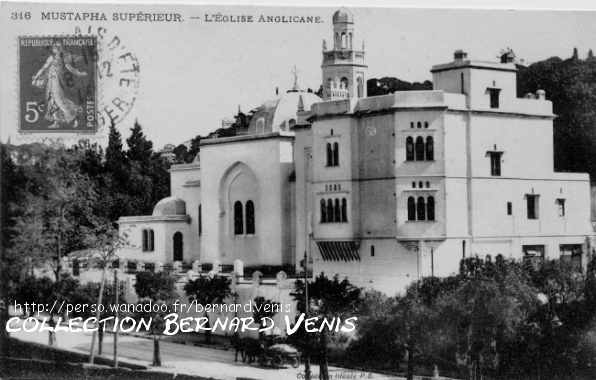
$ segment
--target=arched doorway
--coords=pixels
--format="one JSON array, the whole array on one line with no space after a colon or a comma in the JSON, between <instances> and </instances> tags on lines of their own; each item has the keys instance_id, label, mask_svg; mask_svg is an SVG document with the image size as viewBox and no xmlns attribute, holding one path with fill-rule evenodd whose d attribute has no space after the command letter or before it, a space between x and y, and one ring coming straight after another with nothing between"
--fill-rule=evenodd
<instances>
[{"instance_id":1,"label":"arched doorway","mask_svg":"<svg viewBox=\"0 0 596 380\"><path fill-rule=\"evenodd\" d=\"M181 232L176 232L173 236L173 261L182 261L183 259L183 236Z\"/></svg>"}]
</instances>

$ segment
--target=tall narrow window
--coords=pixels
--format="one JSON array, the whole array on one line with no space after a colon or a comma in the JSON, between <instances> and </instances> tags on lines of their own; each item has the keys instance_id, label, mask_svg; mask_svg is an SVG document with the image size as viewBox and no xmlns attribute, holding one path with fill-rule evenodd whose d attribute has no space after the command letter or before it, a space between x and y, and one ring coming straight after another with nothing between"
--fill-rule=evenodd
<instances>
[{"instance_id":1,"label":"tall narrow window","mask_svg":"<svg viewBox=\"0 0 596 380\"><path fill-rule=\"evenodd\" d=\"M464 78L464 74L462 73L460 73L460 92L461 94L465 94L465 90L464 83L465 85Z\"/></svg>"},{"instance_id":2,"label":"tall narrow window","mask_svg":"<svg viewBox=\"0 0 596 380\"><path fill-rule=\"evenodd\" d=\"M332 147L331 143L327 143L326 146L326 151L327 167L332 166L333 158L333 154Z\"/></svg>"},{"instance_id":3,"label":"tall narrow window","mask_svg":"<svg viewBox=\"0 0 596 380\"><path fill-rule=\"evenodd\" d=\"M234 234L236 235L240 235L244 233L244 227L243 208L242 204L239 200L234 203Z\"/></svg>"},{"instance_id":4,"label":"tall narrow window","mask_svg":"<svg viewBox=\"0 0 596 380\"><path fill-rule=\"evenodd\" d=\"M488 88L488 90L490 98L490 108L494 109L499 108L499 98L501 89L495 88Z\"/></svg>"},{"instance_id":5,"label":"tall narrow window","mask_svg":"<svg viewBox=\"0 0 596 380\"><path fill-rule=\"evenodd\" d=\"M370 253L371 257L374 257L375 255L375 246L373 245L371 245L370 249Z\"/></svg>"},{"instance_id":6,"label":"tall narrow window","mask_svg":"<svg viewBox=\"0 0 596 380\"><path fill-rule=\"evenodd\" d=\"M423 161L425 158L425 146L424 142L423 137L419 136L416 138L415 149L416 161Z\"/></svg>"},{"instance_id":7,"label":"tall narrow window","mask_svg":"<svg viewBox=\"0 0 596 380\"><path fill-rule=\"evenodd\" d=\"M338 198L335 199L334 208L334 222L341 222L341 212L340 203Z\"/></svg>"},{"instance_id":8,"label":"tall narrow window","mask_svg":"<svg viewBox=\"0 0 596 380\"><path fill-rule=\"evenodd\" d=\"M151 228L148 232L148 251L154 251L154 230L152 229Z\"/></svg>"},{"instance_id":9,"label":"tall narrow window","mask_svg":"<svg viewBox=\"0 0 596 380\"><path fill-rule=\"evenodd\" d=\"M326 203L324 199L321 199L320 204L320 211L321 217L320 219L321 223L327 223L327 216Z\"/></svg>"},{"instance_id":10,"label":"tall narrow window","mask_svg":"<svg viewBox=\"0 0 596 380\"><path fill-rule=\"evenodd\" d=\"M246 203L245 207L246 211L246 233L249 234L255 234L255 213L254 204L252 200L248 200Z\"/></svg>"},{"instance_id":11,"label":"tall narrow window","mask_svg":"<svg viewBox=\"0 0 596 380\"><path fill-rule=\"evenodd\" d=\"M333 201L330 199L328 199L327 202L327 222L331 223L334 222L334 212Z\"/></svg>"},{"instance_id":12,"label":"tall narrow window","mask_svg":"<svg viewBox=\"0 0 596 380\"><path fill-rule=\"evenodd\" d=\"M148 249L148 231L147 229L143 229L142 232L142 251L147 251Z\"/></svg>"},{"instance_id":13,"label":"tall narrow window","mask_svg":"<svg viewBox=\"0 0 596 380\"><path fill-rule=\"evenodd\" d=\"M333 165L331 166L339 166L339 145L336 141L334 144L333 142Z\"/></svg>"},{"instance_id":14,"label":"tall narrow window","mask_svg":"<svg viewBox=\"0 0 596 380\"><path fill-rule=\"evenodd\" d=\"M183 236L181 232L176 232L173 236L173 261L183 261Z\"/></svg>"},{"instance_id":15,"label":"tall narrow window","mask_svg":"<svg viewBox=\"0 0 596 380\"><path fill-rule=\"evenodd\" d=\"M407 201L408 219L408 221L415 221L416 219L416 203L414 197L409 197Z\"/></svg>"},{"instance_id":16,"label":"tall narrow window","mask_svg":"<svg viewBox=\"0 0 596 380\"><path fill-rule=\"evenodd\" d=\"M342 198L341 205L341 222L346 222L348 221L347 216L347 202L346 198Z\"/></svg>"},{"instance_id":17,"label":"tall narrow window","mask_svg":"<svg viewBox=\"0 0 596 380\"><path fill-rule=\"evenodd\" d=\"M406 160L409 161L413 161L414 159L414 145L413 138L409 136L406 139Z\"/></svg>"},{"instance_id":18,"label":"tall narrow window","mask_svg":"<svg viewBox=\"0 0 596 380\"><path fill-rule=\"evenodd\" d=\"M565 215L565 199L560 198L556 200L557 210L558 216L560 217L564 217Z\"/></svg>"},{"instance_id":19,"label":"tall narrow window","mask_svg":"<svg viewBox=\"0 0 596 380\"><path fill-rule=\"evenodd\" d=\"M428 136L426 139L426 160L431 161L435 160L434 159L434 141L432 136Z\"/></svg>"},{"instance_id":20,"label":"tall narrow window","mask_svg":"<svg viewBox=\"0 0 596 380\"><path fill-rule=\"evenodd\" d=\"M435 219L435 203L434 198L433 196L429 196L427 199L427 220L432 221L436 220Z\"/></svg>"},{"instance_id":21,"label":"tall narrow window","mask_svg":"<svg viewBox=\"0 0 596 380\"><path fill-rule=\"evenodd\" d=\"M199 205L198 210L198 234L201 235L202 233L202 207L203 206Z\"/></svg>"},{"instance_id":22,"label":"tall narrow window","mask_svg":"<svg viewBox=\"0 0 596 380\"><path fill-rule=\"evenodd\" d=\"M538 195L531 194L527 194L526 196L527 206L527 215L528 219L538 219Z\"/></svg>"},{"instance_id":23,"label":"tall narrow window","mask_svg":"<svg viewBox=\"0 0 596 380\"><path fill-rule=\"evenodd\" d=\"M358 77L357 82L357 96L360 97L358 98L363 97L363 90L364 88L363 81L362 77Z\"/></svg>"},{"instance_id":24,"label":"tall narrow window","mask_svg":"<svg viewBox=\"0 0 596 380\"><path fill-rule=\"evenodd\" d=\"M422 221L426 220L426 210L425 199L422 197L418 197L417 202L417 220Z\"/></svg>"},{"instance_id":25,"label":"tall narrow window","mask_svg":"<svg viewBox=\"0 0 596 380\"><path fill-rule=\"evenodd\" d=\"M507 215L512 215L512 202L507 202Z\"/></svg>"},{"instance_id":26,"label":"tall narrow window","mask_svg":"<svg viewBox=\"0 0 596 380\"><path fill-rule=\"evenodd\" d=\"M491 172L491 176L501 176L501 158L502 152L488 152L490 158Z\"/></svg>"}]
</instances>

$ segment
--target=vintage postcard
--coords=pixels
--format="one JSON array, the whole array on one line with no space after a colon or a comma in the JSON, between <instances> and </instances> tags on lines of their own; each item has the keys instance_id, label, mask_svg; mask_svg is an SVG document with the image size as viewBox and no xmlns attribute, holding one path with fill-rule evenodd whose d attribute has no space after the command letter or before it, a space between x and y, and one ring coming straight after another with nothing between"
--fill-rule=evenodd
<instances>
[{"instance_id":1,"label":"vintage postcard","mask_svg":"<svg viewBox=\"0 0 596 380\"><path fill-rule=\"evenodd\" d=\"M0 13L0 379L48 379L381 380L585 380L596 379L596 153L596 12L590 11L401 8L362 6L254 6L239 5L1 2Z\"/></svg>"}]
</instances>

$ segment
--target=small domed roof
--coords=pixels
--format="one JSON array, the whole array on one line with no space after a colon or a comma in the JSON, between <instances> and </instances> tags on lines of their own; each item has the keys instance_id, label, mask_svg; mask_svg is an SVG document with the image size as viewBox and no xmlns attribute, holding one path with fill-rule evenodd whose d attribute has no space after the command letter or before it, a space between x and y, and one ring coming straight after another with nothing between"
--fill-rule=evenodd
<instances>
[{"instance_id":1,"label":"small domed roof","mask_svg":"<svg viewBox=\"0 0 596 380\"><path fill-rule=\"evenodd\" d=\"M344 8L341 8L338 10L333 14L332 21L334 24L339 23L353 23L353 15L348 9Z\"/></svg>"},{"instance_id":2,"label":"small domed roof","mask_svg":"<svg viewBox=\"0 0 596 380\"><path fill-rule=\"evenodd\" d=\"M262 106L258 108L252 118L249 128L249 134L256 134L270 132L277 132L282 131L287 132L291 132L290 126L297 121L297 114L299 103L302 102L303 109L307 111L310 110L311 105L323 101L317 95L311 92L296 90L291 90L270 101L265 102ZM257 123L262 123L262 126L258 127Z\"/></svg>"},{"instance_id":3,"label":"small domed roof","mask_svg":"<svg viewBox=\"0 0 596 380\"><path fill-rule=\"evenodd\" d=\"M164 198L157 203L154 208L152 215L155 216L161 216L182 215L186 215L186 204L182 199L172 196Z\"/></svg>"}]
</instances>

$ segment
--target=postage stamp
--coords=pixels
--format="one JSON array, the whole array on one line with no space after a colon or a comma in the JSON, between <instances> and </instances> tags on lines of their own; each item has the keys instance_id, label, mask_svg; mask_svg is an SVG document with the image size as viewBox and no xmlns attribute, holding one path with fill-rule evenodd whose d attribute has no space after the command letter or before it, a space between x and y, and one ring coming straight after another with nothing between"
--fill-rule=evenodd
<instances>
[{"instance_id":1,"label":"postage stamp","mask_svg":"<svg viewBox=\"0 0 596 380\"><path fill-rule=\"evenodd\" d=\"M20 132L60 132L93 133L97 128L97 80L96 76L97 40L94 36L73 36L19 36L19 101L20 113L19 128Z\"/></svg>"}]
</instances>

